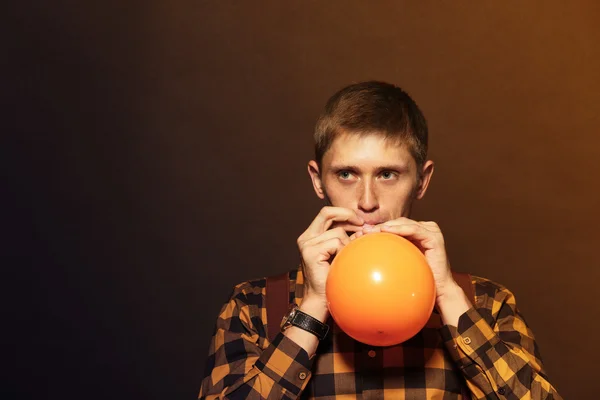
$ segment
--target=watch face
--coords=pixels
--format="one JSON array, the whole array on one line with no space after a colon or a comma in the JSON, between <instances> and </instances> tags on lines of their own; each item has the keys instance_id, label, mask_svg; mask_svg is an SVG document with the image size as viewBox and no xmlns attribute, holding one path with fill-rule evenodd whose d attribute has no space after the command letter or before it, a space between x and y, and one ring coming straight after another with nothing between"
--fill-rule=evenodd
<instances>
[{"instance_id":1,"label":"watch face","mask_svg":"<svg viewBox=\"0 0 600 400\"><path fill-rule=\"evenodd\" d=\"M295 305L287 315L283 317L280 327L283 329L285 329L291 326L291 322L294 317L296 313L297 308Z\"/></svg>"}]
</instances>

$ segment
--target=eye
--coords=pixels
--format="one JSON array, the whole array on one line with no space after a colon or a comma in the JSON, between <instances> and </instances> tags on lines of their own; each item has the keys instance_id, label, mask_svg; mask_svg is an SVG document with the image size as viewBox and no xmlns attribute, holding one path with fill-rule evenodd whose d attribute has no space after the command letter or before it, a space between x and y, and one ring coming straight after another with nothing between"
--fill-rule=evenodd
<instances>
[{"instance_id":1,"label":"eye","mask_svg":"<svg viewBox=\"0 0 600 400\"><path fill-rule=\"evenodd\" d=\"M392 171L384 171L383 173L382 171L381 177L385 180L389 180L394 178L398 175L394 172Z\"/></svg>"},{"instance_id":2,"label":"eye","mask_svg":"<svg viewBox=\"0 0 600 400\"><path fill-rule=\"evenodd\" d=\"M350 179L352 175L350 171L345 170L338 172L338 176L343 180L347 180Z\"/></svg>"}]
</instances>

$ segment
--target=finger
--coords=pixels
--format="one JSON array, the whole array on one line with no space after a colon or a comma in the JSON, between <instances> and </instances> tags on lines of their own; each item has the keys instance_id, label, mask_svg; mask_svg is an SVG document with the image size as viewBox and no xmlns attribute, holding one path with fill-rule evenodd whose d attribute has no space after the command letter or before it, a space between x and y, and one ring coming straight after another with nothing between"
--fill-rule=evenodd
<instances>
[{"instance_id":1,"label":"finger","mask_svg":"<svg viewBox=\"0 0 600 400\"><path fill-rule=\"evenodd\" d=\"M426 229L422 226L418 224L405 224L403 225L391 225L393 226L385 225L381 225L381 232L386 232L395 234L404 237L409 240L415 243L419 243L423 248L428 248L427 243L433 243L438 235L436 233Z\"/></svg>"},{"instance_id":2,"label":"finger","mask_svg":"<svg viewBox=\"0 0 600 400\"><path fill-rule=\"evenodd\" d=\"M342 228L345 232L350 233L354 233L361 230L363 226L350 223L346 222L338 222L334 221L331 225L329 229L330 230L338 228Z\"/></svg>"},{"instance_id":3,"label":"finger","mask_svg":"<svg viewBox=\"0 0 600 400\"><path fill-rule=\"evenodd\" d=\"M362 226L353 224L346 222L336 222L334 221L331 226L330 229L325 231L326 232L336 229L341 229L347 238L351 234L361 230ZM299 246L302 246L313 239L317 238L325 232L315 235L315 234L307 230L298 238L297 242Z\"/></svg>"},{"instance_id":4,"label":"finger","mask_svg":"<svg viewBox=\"0 0 600 400\"><path fill-rule=\"evenodd\" d=\"M419 222L403 217L402 217L397 219L389 221L377 226L386 226L409 225L414 225L419 226L424 229L433 233L442 233L437 223L432 221L423 222Z\"/></svg>"},{"instance_id":5,"label":"finger","mask_svg":"<svg viewBox=\"0 0 600 400\"><path fill-rule=\"evenodd\" d=\"M360 237L364 235L363 231L361 230L360 230L349 236L350 241L351 241Z\"/></svg>"},{"instance_id":6,"label":"finger","mask_svg":"<svg viewBox=\"0 0 600 400\"><path fill-rule=\"evenodd\" d=\"M369 233L380 232L381 230L381 226L379 225L371 225L365 224L362 228L362 232L365 233Z\"/></svg>"},{"instance_id":7,"label":"finger","mask_svg":"<svg viewBox=\"0 0 600 400\"><path fill-rule=\"evenodd\" d=\"M314 237L324 232L330 228L333 222L346 222L351 225L361 226L364 222L353 210L340 207L323 207L319 213L305 232L310 237Z\"/></svg>"},{"instance_id":8,"label":"finger","mask_svg":"<svg viewBox=\"0 0 600 400\"><path fill-rule=\"evenodd\" d=\"M331 257L338 253L345 245L339 238L335 237L320 243L320 244L315 247L318 249L319 255L317 259L318 263L329 261Z\"/></svg>"},{"instance_id":9,"label":"finger","mask_svg":"<svg viewBox=\"0 0 600 400\"><path fill-rule=\"evenodd\" d=\"M304 247L313 246L317 246L322 243L336 238L340 240L344 246L350 242L350 239L344 229L340 227L333 229L329 230L316 237L306 241L304 244Z\"/></svg>"},{"instance_id":10,"label":"finger","mask_svg":"<svg viewBox=\"0 0 600 400\"><path fill-rule=\"evenodd\" d=\"M419 222L416 221L405 217L401 217L396 219L388 221L382 224L376 225L379 226L387 226L406 225L419 225Z\"/></svg>"},{"instance_id":11,"label":"finger","mask_svg":"<svg viewBox=\"0 0 600 400\"><path fill-rule=\"evenodd\" d=\"M359 231L358 231L353 235L353 239L369 233L381 232L381 225L372 225L366 224L361 227Z\"/></svg>"}]
</instances>

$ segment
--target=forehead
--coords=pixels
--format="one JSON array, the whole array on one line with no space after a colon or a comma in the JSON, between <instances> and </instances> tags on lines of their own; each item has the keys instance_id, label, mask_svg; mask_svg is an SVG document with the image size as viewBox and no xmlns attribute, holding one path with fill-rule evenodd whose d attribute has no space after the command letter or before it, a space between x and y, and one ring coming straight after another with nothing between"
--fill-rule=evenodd
<instances>
[{"instance_id":1,"label":"forehead","mask_svg":"<svg viewBox=\"0 0 600 400\"><path fill-rule=\"evenodd\" d=\"M368 167L394 163L408 166L416 163L409 150L408 145L400 141L387 139L383 135L375 134L368 134L364 135L344 133L335 138L331 146L323 156L323 166L338 165L355 165Z\"/></svg>"}]
</instances>

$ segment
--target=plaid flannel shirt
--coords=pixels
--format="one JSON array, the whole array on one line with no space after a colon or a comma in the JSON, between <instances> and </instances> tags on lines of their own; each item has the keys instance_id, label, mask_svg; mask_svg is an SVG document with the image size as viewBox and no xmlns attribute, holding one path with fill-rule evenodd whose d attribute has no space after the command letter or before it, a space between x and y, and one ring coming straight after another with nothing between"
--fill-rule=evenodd
<instances>
[{"instance_id":1,"label":"plaid flannel shirt","mask_svg":"<svg viewBox=\"0 0 600 400\"><path fill-rule=\"evenodd\" d=\"M503 286L486 279L472 276L476 300L474 306L461 316L457 328L442 324L440 315L435 310L425 327L416 336L401 344L389 347L373 347L355 341L342 332L330 318L330 334L319 344L316 354L310 358L305 350L280 332L271 344L266 336L267 315L265 305L265 279L246 282L236 286L230 299L221 310L211 342L206 368L198 399L462 399L465 391L474 399L562 399L544 373L541 358L532 332L517 309L513 294ZM301 268L290 272L290 303L300 304L302 298L303 276ZM281 321L271 321L271 326L278 326Z\"/></svg>"}]
</instances>

